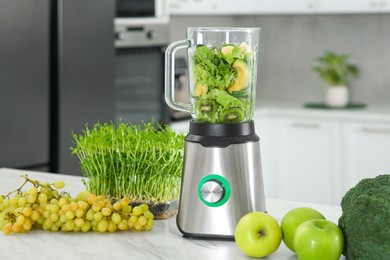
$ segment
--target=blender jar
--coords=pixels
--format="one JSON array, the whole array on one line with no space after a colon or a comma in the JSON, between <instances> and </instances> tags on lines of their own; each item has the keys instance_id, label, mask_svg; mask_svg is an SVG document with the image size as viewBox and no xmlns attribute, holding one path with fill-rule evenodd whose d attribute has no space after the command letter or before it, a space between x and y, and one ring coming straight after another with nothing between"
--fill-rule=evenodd
<instances>
[{"instance_id":1,"label":"blender jar","mask_svg":"<svg viewBox=\"0 0 390 260\"><path fill-rule=\"evenodd\" d=\"M219 124L248 122L252 120L254 110L257 76L258 48L260 28L187 28L187 39L171 43L166 50L165 100L171 108L191 113L194 122L213 123ZM174 73L174 57L177 49L187 48L189 74L190 104L182 103L175 100Z\"/></svg>"}]
</instances>

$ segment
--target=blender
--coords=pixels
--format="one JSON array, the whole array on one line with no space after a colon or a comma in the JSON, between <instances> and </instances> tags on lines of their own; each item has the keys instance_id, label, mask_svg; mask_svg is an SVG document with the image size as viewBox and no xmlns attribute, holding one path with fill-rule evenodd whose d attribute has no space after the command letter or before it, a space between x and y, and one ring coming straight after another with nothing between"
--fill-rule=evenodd
<instances>
[{"instance_id":1,"label":"blender","mask_svg":"<svg viewBox=\"0 0 390 260\"><path fill-rule=\"evenodd\" d=\"M255 211L265 211L264 189L261 164L259 138L256 134L253 119L257 73L258 47L260 28L194 28L187 28L187 39L171 43L166 50L165 65L165 99L168 105L173 109L190 113L192 117L189 128L189 132L185 139L183 170L178 212L176 221L178 229L185 237L216 238L223 238L230 239L234 238L234 230L240 218L247 213ZM187 49L189 76L190 102L186 103L175 100L174 72L176 51L180 49Z\"/></svg>"}]
</instances>

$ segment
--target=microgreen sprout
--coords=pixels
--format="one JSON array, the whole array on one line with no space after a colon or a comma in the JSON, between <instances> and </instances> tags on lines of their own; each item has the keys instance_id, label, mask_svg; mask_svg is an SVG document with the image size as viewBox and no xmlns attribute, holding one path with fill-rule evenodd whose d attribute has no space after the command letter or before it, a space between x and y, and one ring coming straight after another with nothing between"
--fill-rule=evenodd
<instances>
[{"instance_id":1,"label":"microgreen sprout","mask_svg":"<svg viewBox=\"0 0 390 260\"><path fill-rule=\"evenodd\" d=\"M178 197L180 188L184 141L184 135L176 133L167 126L163 126L153 121L137 125L120 121L116 124L112 123L97 123L91 128L86 127L80 135L73 133L73 139L75 146L71 148L73 154L79 158L82 174L88 178L85 183L89 192L119 198L127 196L136 202L168 202Z\"/></svg>"}]
</instances>

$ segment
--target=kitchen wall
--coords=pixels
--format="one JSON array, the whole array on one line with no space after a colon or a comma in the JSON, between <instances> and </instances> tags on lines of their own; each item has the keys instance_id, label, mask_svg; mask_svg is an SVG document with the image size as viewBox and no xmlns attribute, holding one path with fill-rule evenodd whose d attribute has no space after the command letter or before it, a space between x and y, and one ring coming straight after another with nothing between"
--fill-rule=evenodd
<instances>
[{"instance_id":1,"label":"kitchen wall","mask_svg":"<svg viewBox=\"0 0 390 260\"><path fill-rule=\"evenodd\" d=\"M322 101L325 84L311 69L315 63L314 59L326 50L330 50L341 53L346 53L351 55L350 61L359 65L362 72L358 79L352 81L351 93L352 101L375 105L386 104L390 103L390 75L389 71L390 59L390 14L355 14L339 15L269 15L247 16L171 16L171 23L170 32L172 41L185 38L186 27L193 26L249 26L262 28L260 52L257 97L258 102L275 101L288 101L299 102Z\"/></svg>"}]
</instances>

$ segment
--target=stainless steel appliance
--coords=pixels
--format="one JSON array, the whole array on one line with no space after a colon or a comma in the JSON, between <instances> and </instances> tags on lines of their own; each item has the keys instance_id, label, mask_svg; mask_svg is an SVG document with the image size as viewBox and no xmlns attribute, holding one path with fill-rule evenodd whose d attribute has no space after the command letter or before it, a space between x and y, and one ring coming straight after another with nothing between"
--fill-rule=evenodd
<instances>
[{"instance_id":1,"label":"stainless steel appliance","mask_svg":"<svg viewBox=\"0 0 390 260\"><path fill-rule=\"evenodd\" d=\"M147 0L138 1L132 0L117 0L117 12L115 20L116 75L115 76L115 120L130 121L135 124L149 121L153 118L160 122L168 122L170 118L168 109L164 101L163 95L164 83L164 55L165 49L169 41L169 33L167 9L166 1L156 0L151 1Z\"/></svg>"},{"instance_id":2,"label":"stainless steel appliance","mask_svg":"<svg viewBox=\"0 0 390 260\"><path fill-rule=\"evenodd\" d=\"M115 0L13 0L11 1L0 1L0 32L2 36L0 47L0 119L2 123L0 129L0 167L8 167L40 170L70 174L81 174L77 158L71 155L70 149L72 145L72 132L80 132L87 123L91 125L98 121L102 122L114 120L114 64L113 25L115 6Z\"/></svg>"},{"instance_id":3,"label":"stainless steel appliance","mask_svg":"<svg viewBox=\"0 0 390 260\"><path fill-rule=\"evenodd\" d=\"M235 228L240 218L247 213L254 211L265 211L265 203L263 181L261 165L259 137L255 133L253 118L257 73L258 43L260 30L256 28L187 28L187 39L175 42L169 45L166 52L166 70L165 99L170 108L190 113L192 117L189 132L185 139L184 162L177 225L183 236L213 238L233 238ZM183 48L187 49L189 72L190 104L176 100L174 80L175 76L175 55L176 51Z\"/></svg>"}]
</instances>

